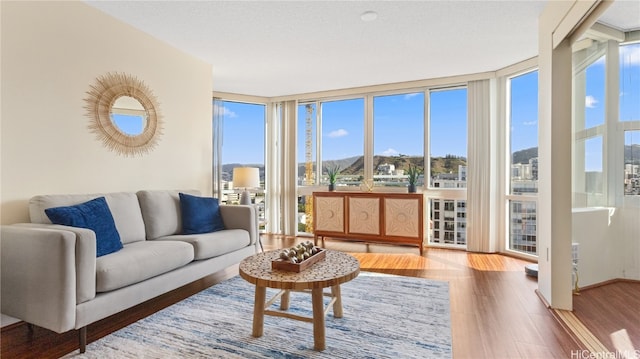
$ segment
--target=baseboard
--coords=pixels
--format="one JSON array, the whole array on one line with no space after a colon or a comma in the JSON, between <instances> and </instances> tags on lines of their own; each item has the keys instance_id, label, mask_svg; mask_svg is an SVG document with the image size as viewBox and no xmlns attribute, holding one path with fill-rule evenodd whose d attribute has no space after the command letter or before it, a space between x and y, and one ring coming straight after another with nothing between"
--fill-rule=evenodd
<instances>
[{"instance_id":1,"label":"baseboard","mask_svg":"<svg viewBox=\"0 0 640 359\"><path fill-rule=\"evenodd\" d=\"M579 290L582 291L600 287L615 283L622 282L635 283L640 284L640 280L631 279L623 278L614 278L616 279L612 279L597 283L581 287L579 287Z\"/></svg>"},{"instance_id":2,"label":"baseboard","mask_svg":"<svg viewBox=\"0 0 640 359\"><path fill-rule=\"evenodd\" d=\"M23 322L19 319L0 313L1 316L0 321L0 327L3 329L13 327L18 323L19 323Z\"/></svg>"}]
</instances>

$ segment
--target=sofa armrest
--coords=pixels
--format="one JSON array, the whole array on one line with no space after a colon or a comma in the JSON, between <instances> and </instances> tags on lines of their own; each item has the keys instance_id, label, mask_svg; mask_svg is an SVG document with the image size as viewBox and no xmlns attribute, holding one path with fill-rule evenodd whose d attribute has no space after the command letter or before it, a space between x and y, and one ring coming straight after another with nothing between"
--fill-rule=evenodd
<instances>
[{"instance_id":1,"label":"sofa armrest","mask_svg":"<svg viewBox=\"0 0 640 359\"><path fill-rule=\"evenodd\" d=\"M258 240L258 220L256 207L252 205L220 205L220 212L226 229L243 229L248 231L250 236L250 243L257 246Z\"/></svg>"},{"instance_id":2,"label":"sofa armrest","mask_svg":"<svg viewBox=\"0 0 640 359\"><path fill-rule=\"evenodd\" d=\"M76 296L76 265L77 235L72 232L58 229L36 228L24 226L11 225L0 227L0 274L2 298L1 309L3 313L42 327L61 333L75 328Z\"/></svg>"},{"instance_id":3,"label":"sofa armrest","mask_svg":"<svg viewBox=\"0 0 640 359\"><path fill-rule=\"evenodd\" d=\"M75 250L76 303L81 303L93 299L96 294L96 240L95 233L89 229L61 225L47 224L22 223L11 225L23 228L49 229L56 230L61 230L71 232L76 235Z\"/></svg>"}]
</instances>

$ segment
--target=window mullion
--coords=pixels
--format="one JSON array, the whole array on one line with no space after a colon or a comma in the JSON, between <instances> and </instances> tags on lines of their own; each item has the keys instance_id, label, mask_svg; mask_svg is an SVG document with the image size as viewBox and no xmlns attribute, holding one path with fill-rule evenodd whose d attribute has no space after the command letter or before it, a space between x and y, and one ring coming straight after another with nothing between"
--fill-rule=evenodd
<instances>
[{"instance_id":1,"label":"window mullion","mask_svg":"<svg viewBox=\"0 0 640 359\"><path fill-rule=\"evenodd\" d=\"M610 40L607 43L605 81L605 123L603 151L604 158L603 169L603 184L606 191L607 205L612 206L618 206L622 205L624 189L623 171L620 169L624 167L624 156L623 151L618 151L618 149L624 146L624 132L617 131L617 125L619 117L619 107L620 85L619 74L620 70L619 63L619 46L616 41Z\"/></svg>"}]
</instances>

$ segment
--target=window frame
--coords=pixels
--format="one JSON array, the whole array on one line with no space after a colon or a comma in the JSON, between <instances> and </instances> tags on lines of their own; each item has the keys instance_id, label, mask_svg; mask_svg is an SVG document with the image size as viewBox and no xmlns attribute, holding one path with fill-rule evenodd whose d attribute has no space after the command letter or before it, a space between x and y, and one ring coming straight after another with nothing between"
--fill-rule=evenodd
<instances>
[{"instance_id":1,"label":"window frame","mask_svg":"<svg viewBox=\"0 0 640 359\"><path fill-rule=\"evenodd\" d=\"M504 213L503 219L504 233L503 243L504 247L503 252L511 254L520 257L537 261L538 255L514 249L511 248L511 202L528 202L535 203L536 211L539 206L538 199L539 199L538 192L532 192L516 194L512 194L512 162L511 133L510 129L512 120L511 115L511 81L512 79L538 71L538 67L536 66L512 72L504 76L504 102L505 136L504 149L505 157L504 196L504 200L501 202ZM537 218L536 220L536 248L537 244ZM537 138L537 146L539 149L539 138Z\"/></svg>"}]
</instances>

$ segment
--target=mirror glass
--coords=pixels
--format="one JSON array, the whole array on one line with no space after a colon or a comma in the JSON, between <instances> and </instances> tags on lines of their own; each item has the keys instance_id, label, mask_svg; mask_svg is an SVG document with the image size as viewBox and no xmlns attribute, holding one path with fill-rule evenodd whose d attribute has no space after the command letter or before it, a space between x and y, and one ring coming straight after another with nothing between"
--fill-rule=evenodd
<instances>
[{"instance_id":1,"label":"mirror glass","mask_svg":"<svg viewBox=\"0 0 640 359\"><path fill-rule=\"evenodd\" d=\"M127 135L132 136L137 136L142 134L146 126L147 114L142 104L135 98L128 96L121 96L117 98L112 107L110 116L113 123L118 130Z\"/></svg>"}]
</instances>

